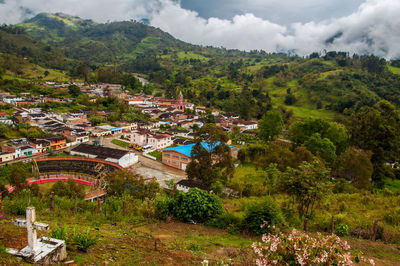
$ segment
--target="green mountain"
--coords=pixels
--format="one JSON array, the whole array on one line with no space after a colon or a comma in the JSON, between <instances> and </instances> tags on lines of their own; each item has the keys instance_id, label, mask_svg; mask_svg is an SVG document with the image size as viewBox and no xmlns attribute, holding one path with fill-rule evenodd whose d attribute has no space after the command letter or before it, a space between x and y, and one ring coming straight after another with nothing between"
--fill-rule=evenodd
<instances>
[{"instance_id":1,"label":"green mountain","mask_svg":"<svg viewBox=\"0 0 400 266\"><path fill-rule=\"evenodd\" d=\"M400 65L398 61L388 62L374 56L350 56L343 52L329 52L322 56L315 53L306 58L281 54L269 54L263 51L252 51L248 52L193 45L183 42L156 28L134 21L115 22L102 24L63 14L49 14L43 13L14 27L8 27L1 34L8 42L0 42L0 52L12 53L23 57L27 56L25 47L31 51L30 60L43 66L64 70L74 77L81 77L93 82L120 82L123 73L140 73L145 76L163 92L166 97L174 98L180 90L185 97L196 104L219 108L228 112L236 112L246 119L261 117L264 112L274 107L279 107L289 118L292 113L297 117L321 117L330 119L348 109L357 109L364 105L372 105L384 98L400 107ZM114 63L118 70L118 76L114 75Z\"/></svg>"}]
</instances>

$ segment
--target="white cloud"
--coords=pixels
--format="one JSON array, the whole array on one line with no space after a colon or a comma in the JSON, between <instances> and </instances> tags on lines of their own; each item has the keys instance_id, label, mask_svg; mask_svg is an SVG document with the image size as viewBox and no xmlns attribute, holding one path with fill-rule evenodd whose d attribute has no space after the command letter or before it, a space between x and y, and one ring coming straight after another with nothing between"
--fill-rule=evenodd
<instances>
[{"instance_id":1,"label":"white cloud","mask_svg":"<svg viewBox=\"0 0 400 266\"><path fill-rule=\"evenodd\" d=\"M258 17L252 13L236 15L231 19L210 18L206 19L201 17L197 12L182 8L179 1L165 0L62 0L4 0L0 5L0 23L16 23L27 17L27 10L31 11L32 15L42 12L62 12L101 22L133 19L150 18L151 24L167 32L180 39L191 43L246 50L261 49L270 52L277 52L293 50L302 55L321 50L338 50L361 53L372 53L389 58L400 57L400 15L400 0L367 0L355 11L351 15L319 21L302 22L283 25ZM277 4L287 9L292 0L273 0ZM258 6L263 5L261 0L249 1L249 5ZM318 5L316 0L306 0L306 6ZM337 0L325 0L326 4L331 4ZM293 5L294 10L299 6ZM327 43L328 38L332 41Z\"/></svg>"},{"instance_id":2,"label":"white cloud","mask_svg":"<svg viewBox=\"0 0 400 266\"><path fill-rule=\"evenodd\" d=\"M319 22L295 23L288 26L279 25L257 17L251 14L237 15L231 20L226 20L215 18L204 19L195 12L181 8L178 4L171 1L165 0L162 8L154 14L151 21L152 25L156 26L185 41L198 44L221 46L246 50L261 49L271 52L293 50L302 55L323 49L332 50L338 50L361 53L372 53L390 58L400 57L400 46L398 46L400 38L400 0L369 0L362 4L357 11L348 16ZM337 35L329 44L325 41Z\"/></svg>"}]
</instances>

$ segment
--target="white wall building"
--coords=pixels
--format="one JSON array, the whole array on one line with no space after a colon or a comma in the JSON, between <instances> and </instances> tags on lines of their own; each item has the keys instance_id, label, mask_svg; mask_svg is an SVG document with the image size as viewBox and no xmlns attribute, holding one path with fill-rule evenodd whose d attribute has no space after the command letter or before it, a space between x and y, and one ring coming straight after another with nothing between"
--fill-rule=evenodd
<instances>
[{"instance_id":1,"label":"white wall building","mask_svg":"<svg viewBox=\"0 0 400 266\"><path fill-rule=\"evenodd\" d=\"M76 155L91 158L95 158L111 162L118 164L123 167L126 168L138 162L138 156L125 150L116 149L86 144L81 144L71 150L70 155Z\"/></svg>"}]
</instances>

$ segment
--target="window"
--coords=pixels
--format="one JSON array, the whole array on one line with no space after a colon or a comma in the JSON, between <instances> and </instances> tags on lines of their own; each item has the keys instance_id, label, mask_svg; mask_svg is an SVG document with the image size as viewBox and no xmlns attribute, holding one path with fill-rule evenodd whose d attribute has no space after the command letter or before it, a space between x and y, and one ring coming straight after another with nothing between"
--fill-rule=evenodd
<instances>
[{"instance_id":1,"label":"window","mask_svg":"<svg viewBox=\"0 0 400 266\"><path fill-rule=\"evenodd\" d=\"M187 161L187 158L185 157L181 157L182 160Z\"/></svg>"},{"instance_id":2,"label":"window","mask_svg":"<svg viewBox=\"0 0 400 266\"><path fill-rule=\"evenodd\" d=\"M168 154L164 154L165 157L170 157L170 155Z\"/></svg>"},{"instance_id":3,"label":"window","mask_svg":"<svg viewBox=\"0 0 400 266\"><path fill-rule=\"evenodd\" d=\"M179 162L177 162L173 161L174 166L175 165L179 165Z\"/></svg>"},{"instance_id":4,"label":"window","mask_svg":"<svg viewBox=\"0 0 400 266\"><path fill-rule=\"evenodd\" d=\"M174 158L177 158L178 160L179 156L175 155L171 156Z\"/></svg>"},{"instance_id":5,"label":"window","mask_svg":"<svg viewBox=\"0 0 400 266\"><path fill-rule=\"evenodd\" d=\"M164 160L166 161L164 162L169 163L169 160L167 159Z\"/></svg>"}]
</instances>

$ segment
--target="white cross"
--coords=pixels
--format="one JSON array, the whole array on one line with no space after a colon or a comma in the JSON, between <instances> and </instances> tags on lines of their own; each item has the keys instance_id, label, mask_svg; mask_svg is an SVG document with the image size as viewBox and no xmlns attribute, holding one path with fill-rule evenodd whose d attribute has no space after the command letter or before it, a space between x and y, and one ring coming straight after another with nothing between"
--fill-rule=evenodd
<instances>
[{"instance_id":1,"label":"white cross","mask_svg":"<svg viewBox=\"0 0 400 266\"><path fill-rule=\"evenodd\" d=\"M14 225L21 227L27 228L28 240L28 244L29 250L26 251L30 252L34 257L40 251L40 247L38 244L37 238L37 234L36 230L47 231L49 230L49 226L48 224L36 222L36 220L35 207L27 207L26 212L26 220L20 219L16 219L14 223Z\"/></svg>"}]
</instances>

